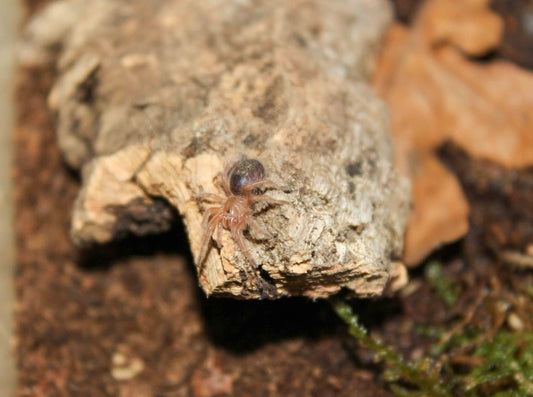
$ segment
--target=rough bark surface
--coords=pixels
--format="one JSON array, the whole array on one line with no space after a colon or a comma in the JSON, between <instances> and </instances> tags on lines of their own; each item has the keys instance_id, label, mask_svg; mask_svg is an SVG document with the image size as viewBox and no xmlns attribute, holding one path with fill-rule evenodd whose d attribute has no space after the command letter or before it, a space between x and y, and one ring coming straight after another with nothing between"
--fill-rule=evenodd
<instances>
[{"instance_id":1,"label":"rough bark surface","mask_svg":"<svg viewBox=\"0 0 533 397\"><path fill-rule=\"evenodd\" d=\"M193 254L197 256L204 233L200 222L207 206L194 197L201 192L222 193L213 181L227 164L244 156L261 160L273 182L289 187L286 191L270 190L267 194L288 204L256 207L254 219L275 237L265 241L247 232L245 241L260 268L254 269L227 231L215 236L205 262L197 264L200 283L207 294L254 298L304 295L323 298L344 288L359 296L381 295L391 273L401 268L390 261L400 256L409 202L409 185L393 170L387 111L365 82L382 34L391 17L388 3L376 0L227 2L162 0L132 1L76 1L56 2L29 26L21 52L22 62L36 63L57 59L59 77L48 100L58 115L58 140L69 165L82 170L83 186L73 213L72 237L81 244L108 242L126 233L144 234L167 230L174 218L170 206L178 210L187 228Z\"/></svg>"}]
</instances>

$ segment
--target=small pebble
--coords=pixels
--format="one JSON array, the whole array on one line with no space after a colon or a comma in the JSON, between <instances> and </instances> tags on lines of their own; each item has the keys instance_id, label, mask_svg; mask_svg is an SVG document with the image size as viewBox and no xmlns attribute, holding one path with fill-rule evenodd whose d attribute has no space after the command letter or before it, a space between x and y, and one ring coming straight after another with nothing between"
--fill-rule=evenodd
<instances>
[{"instance_id":1,"label":"small pebble","mask_svg":"<svg viewBox=\"0 0 533 397\"><path fill-rule=\"evenodd\" d=\"M521 331L524 329L524 325L522 319L515 313L510 313L507 318L507 322L509 327L514 331Z\"/></svg>"},{"instance_id":2,"label":"small pebble","mask_svg":"<svg viewBox=\"0 0 533 397\"><path fill-rule=\"evenodd\" d=\"M112 357L112 363L111 374L114 379L119 380L128 380L132 379L143 371L145 367L144 363L141 359L137 358L133 358L129 359L123 354L119 352L115 352Z\"/></svg>"}]
</instances>

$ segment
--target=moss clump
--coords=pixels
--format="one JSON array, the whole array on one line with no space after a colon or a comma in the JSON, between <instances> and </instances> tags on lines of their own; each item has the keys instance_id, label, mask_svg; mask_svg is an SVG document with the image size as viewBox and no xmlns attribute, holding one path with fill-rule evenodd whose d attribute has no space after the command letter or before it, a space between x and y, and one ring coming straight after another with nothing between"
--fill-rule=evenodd
<instances>
[{"instance_id":1,"label":"moss clump","mask_svg":"<svg viewBox=\"0 0 533 397\"><path fill-rule=\"evenodd\" d=\"M474 396L496 396L500 397L509 396L533 396L533 332L516 333L507 331L500 331L495 334L493 338L480 344L473 349L471 356L478 359L480 364L476 366L465 376L460 379L465 391L472 392Z\"/></svg>"},{"instance_id":2,"label":"moss clump","mask_svg":"<svg viewBox=\"0 0 533 397\"><path fill-rule=\"evenodd\" d=\"M453 396L450 390L439 378L439 368L435 366L433 360L419 360L415 362L407 361L390 347L369 335L367 331L359 322L357 317L347 303L340 300L331 300L334 309L339 316L348 326L349 333L358 340L361 345L372 350L376 356L376 360L385 364L386 368L385 375L387 381L392 382L407 382L417 388L419 391L408 390L402 387L398 384L393 385L393 389L397 395L404 396L424 396L447 397Z\"/></svg>"},{"instance_id":3,"label":"moss clump","mask_svg":"<svg viewBox=\"0 0 533 397\"><path fill-rule=\"evenodd\" d=\"M428 264L425 269L425 276L427 280L435 290L440 299L445 303L447 307L452 307L457 301L460 295L460 289L458 285L453 283L451 279L445 276L441 265L438 261L433 261Z\"/></svg>"},{"instance_id":4,"label":"moss clump","mask_svg":"<svg viewBox=\"0 0 533 397\"><path fill-rule=\"evenodd\" d=\"M358 340L361 345L372 350L376 356L376 360L384 364L384 379L391 383L391 389L398 396L450 397L454 396L477 397L524 397L533 396L533 332L513 332L505 330L498 330L489 337L485 331L464 327L456 333L444 344L437 343L432 351L439 354L432 357L425 357L415 361L406 360L389 346L369 335L366 329L359 323L358 318L347 303L340 300L332 300L332 304L337 314L348 326L349 333ZM460 351L463 358L463 365L454 365L454 351ZM443 335L446 331L435 328L430 334L436 336ZM468 358L470 365L464 365L464 357Z\"/></svg>"}]
</instances>

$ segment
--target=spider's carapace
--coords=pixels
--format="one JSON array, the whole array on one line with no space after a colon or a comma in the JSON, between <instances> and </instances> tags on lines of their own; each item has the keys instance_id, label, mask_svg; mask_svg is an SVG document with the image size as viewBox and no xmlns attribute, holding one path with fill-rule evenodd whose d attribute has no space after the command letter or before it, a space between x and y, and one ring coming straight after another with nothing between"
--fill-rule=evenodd
<instances>
[{"instance_id":1,"label":"spider's carapace","mask_svg":"<svg viewBox=\"0 0 533 397\"><path fill-rule=\"evenodd\" d=\"M204 232L197 264L203 263L209 244L216 229L219 237L221 228L229 230L233 238L243 252L254 266L258 266L245 243L243 232L248 227L270 239L271 235L259 225L253 218L252 205L256 202L261 201L273 204L285 204L285 201L277 200L259 193L257 189L263 187L280 188L277 184L266 178L266 171L262 163L255 159L243 159L235 163L216 178L227 196L225 197L210 193L202 193L197 196L200 200L216 204L215 207L208 208L205 212L202 224Z\"/></svg>"}]
</instances>

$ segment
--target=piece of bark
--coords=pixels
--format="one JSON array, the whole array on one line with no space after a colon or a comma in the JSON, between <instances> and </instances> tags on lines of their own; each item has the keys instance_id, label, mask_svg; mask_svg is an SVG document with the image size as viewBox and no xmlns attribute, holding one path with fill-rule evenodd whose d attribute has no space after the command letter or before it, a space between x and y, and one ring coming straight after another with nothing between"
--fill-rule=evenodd
<instances>
[{"instance_id":1,"label":"piece of bark","mask_svg":"<svg viewBox=\"0 0 533 397\"><path fill-rule=\"evenodd\" d=\"M287 191L269 190L268 196L287 201L287 205L257 206L254 219L275 237L266 241L252 234L245 234L246 243L260 267L255 270L226 230L211 245L205 261L197 266L201 286L207 294L259 298L299 295L323 298L344 288L359 296L381 295L389 277L391 259L400 257L409 203L409 183L394 171L386 110L366 83L379 41L391 15L387 2L377 0L268 2L155 0L133 2L129 1L60 2L30 25L21 55L27 63L53 59L47 50L62 45L58 64L59 76L48 102L58 114L58 138L69 164L82 169L83 186L73 212L72 237L80 244L109 242L126 232L141 234L166 230L172 222L172 212L160 203L164 200L179 211L187 228L193 254L197 257L204 231L201 227L202 213L208 206L194 198L200 191L222 194L212 180L228 163L244 156L261 160L273 182L289 187ZM63 13L71 18L69 28L61 27L62 34L38 34Z\"/></svg>"}]
</instances>

